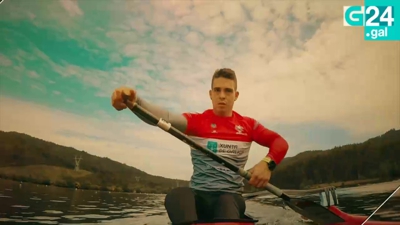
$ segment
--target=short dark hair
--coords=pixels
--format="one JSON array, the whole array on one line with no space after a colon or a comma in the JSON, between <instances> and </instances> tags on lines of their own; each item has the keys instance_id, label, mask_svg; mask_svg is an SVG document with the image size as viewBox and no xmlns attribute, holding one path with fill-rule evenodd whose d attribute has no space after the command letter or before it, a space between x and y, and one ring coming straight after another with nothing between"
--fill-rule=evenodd
<instances>
[{"instance_id":1,"label":"short dark hair","mask_svg":"<svg viewBox=\"0 0 400 225\"><path fill-rule=\"evenodd\" d=\"M212 79L211 88L213 88L213 83L214 79L222 77L228 79L233 80L235 83L235 89L237 89L237 80L235 72L232 69L228 68L224 68L220 69L217 69L214 73Z\"/></svg>"}]
</instances>

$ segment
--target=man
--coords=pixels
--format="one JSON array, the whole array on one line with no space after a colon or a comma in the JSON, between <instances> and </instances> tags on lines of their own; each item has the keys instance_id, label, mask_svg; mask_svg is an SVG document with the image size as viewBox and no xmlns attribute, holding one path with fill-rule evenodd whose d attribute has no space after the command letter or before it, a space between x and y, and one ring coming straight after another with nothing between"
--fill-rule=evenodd
<instances>
[{"instance_id":1,"label":"man","mask_svg":"<svg viewBox=\"0 0 400 225\"><path fill-rule=\"evenodd\" d=\"M115 109L122 110L127 108L122 99L122 93L129 95L131 101L135 101L140 105L155 115L164 119L169 122L176 128L186 134L205 147L217 154L232 162L243 169L247 161L251 143L254 141L262 146L268 147L269 151L265 158L258 163L250 170L252 177L249 184L259 188L265 187L271 176L271 171L282 161L288 150L288 144L279 134L266 128L254 119L240 115L233 110L234 103L239 97L236 74L233 70L225 68L216 70L212 78L209 94L213 108L200 113L191 113L175 114L145 101L138 97L135 90L124 87L116 89L112 96L112 104ZM171 221L175 224L207 219L238 219L243 218L246 207L242 196L243 188L243 178L196 150L192 149L191 156L194 170L190 182L190 188L177 188L168 194L165 201L167 211ZM141 118L145 123L150 123Z\"/></svg>"}]
</instances>

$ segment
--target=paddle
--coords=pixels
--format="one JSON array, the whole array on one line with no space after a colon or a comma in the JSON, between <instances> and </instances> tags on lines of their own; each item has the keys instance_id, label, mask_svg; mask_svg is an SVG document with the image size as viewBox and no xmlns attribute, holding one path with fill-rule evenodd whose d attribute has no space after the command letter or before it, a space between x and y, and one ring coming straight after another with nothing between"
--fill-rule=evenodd
<instances>
[{"instance_id":1,"label":"paddle","mask_svg":"<svg viewBox=\"0 0 400 225\"><path fill-rule=\"evenodd\" d=\"M158 118L148 111L137 104L128 100L128 96L123 93L124 102L131 111L139 115L147 120L151 123L156 125L163 130L187 144L191 147L202 152L209 157L246 179L250 181L251 174L247 171L234 165L216 154L200 145L174 127L162 118ZM323 224L332 224L345 222L342 218L333 213L326 208L312 201L298 198L293 198L285 194L278 188L269 183L268 183L265 189L280 198L284 200L285 204L287 205L296 212L312 220L316 223Z\"/></svg>"}]
</instances>

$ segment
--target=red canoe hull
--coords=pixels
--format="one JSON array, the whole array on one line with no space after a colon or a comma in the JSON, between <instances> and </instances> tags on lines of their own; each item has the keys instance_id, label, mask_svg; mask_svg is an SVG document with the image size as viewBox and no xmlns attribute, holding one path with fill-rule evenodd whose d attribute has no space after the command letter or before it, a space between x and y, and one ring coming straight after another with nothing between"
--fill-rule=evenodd
<instances>
[{"instance_id":1,"label":"red canoe hull","mask_svg":"<svg viewBox=\"0 0 400 225\"><path fill-rule=\"evenodd\" d=\"M256 222L207 222L203 223L195 223L191 225L256 225Z\"/></svg>"},{"instance_id":2,"label":"red canoe hull","mask_svg":"<svg viewBox=\"0 0 400 225\"><path fill-rule=\"evenodd\" d=\"M194 225L254 225L259 221L254 219L253 219L248 216L247 215L245 219L236 220L232 220L208 221L201 221L191 224Z\"/></svg>"},{"instance_id":3,"label":"red canoe hull","mask_svg":"<svg viewBox=\"0 0 400 225\"><path fill-rule=\"evenodd\" d=\"M347 222L334 224L335 225L361 225L367 217L368 216L360 216L348 214L342 211L335 206L330 206L329 209L331 211L345 220ZM393 221L375 221L369 220L363 225L400 225L400 220L399 222Z\"/></svg>"},{"instance_id":4,"label":"red canoe hull","mask_svg":"<svg viewBox=\"0 0 400 225\"><path fill-rule=\"evenodd\" d=\"M360 216L348 214L342 211L335 206L330 206L329 209L331 211L345 220L346 222L334 224L331 225L361 225L367 217L368 216ZM194 223L191 225L256 225L258 221L257 220L253 220L250 218L245 220L239 221L241 220L235 221L213 221L207 222L209 221L199 222ZM400 225L400 220L399 222L393 221L368 221L363 225Z\"/></svg>"}]
</instances>

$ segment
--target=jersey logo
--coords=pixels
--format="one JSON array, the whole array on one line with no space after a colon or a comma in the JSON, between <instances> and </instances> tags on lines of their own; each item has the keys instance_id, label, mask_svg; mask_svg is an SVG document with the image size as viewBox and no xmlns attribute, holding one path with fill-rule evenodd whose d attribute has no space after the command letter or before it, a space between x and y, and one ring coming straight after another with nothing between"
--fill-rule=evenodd
<instances>
[{"instance_id":1,"label":"jersey logo","mask_svg":"<svg viewBox=\"0 0 400 225\"><path fill-rule=\"evenodd\" d=\"M213 152L216 153L234 154L238 155L243 154L244 150L239 146L236 144L219 143L215 141L208 141L207 144L207 149L208 149Z\"/></svg>"},{"instance_id":2,"label":"jersey logo","mask_svg":"<svg viewBox=\"0 0 400 225\"><path fill-rule=\"evenodd\" d=\"M244 129L242 126L238 125L236 125L235 128L237 132L235 133L241 135L246 135L246 133L243 133Z\"/></svg>"},{"instance_id":3,"label":"jersey logo","mask_svg":"<svg viewBox=\"0 0 400 225\"><path fill-rule=\"evenodd\" d=\"M212 123L211 126L212 130L213 128L212 133L217 133L217 131L215 130L217 126L215 123Z\"/></svg>"},{"instance_id":4,"label":"jersey logo","mask_svg":"<svg viewBox=\"0 0 400 225\"><path fill-rule=\"evenodd\" d=\"M208 141L207 146L208 149L215 153L217 153L218 149L218 143L213 141Z\"/></svg>"}]
</instances>

